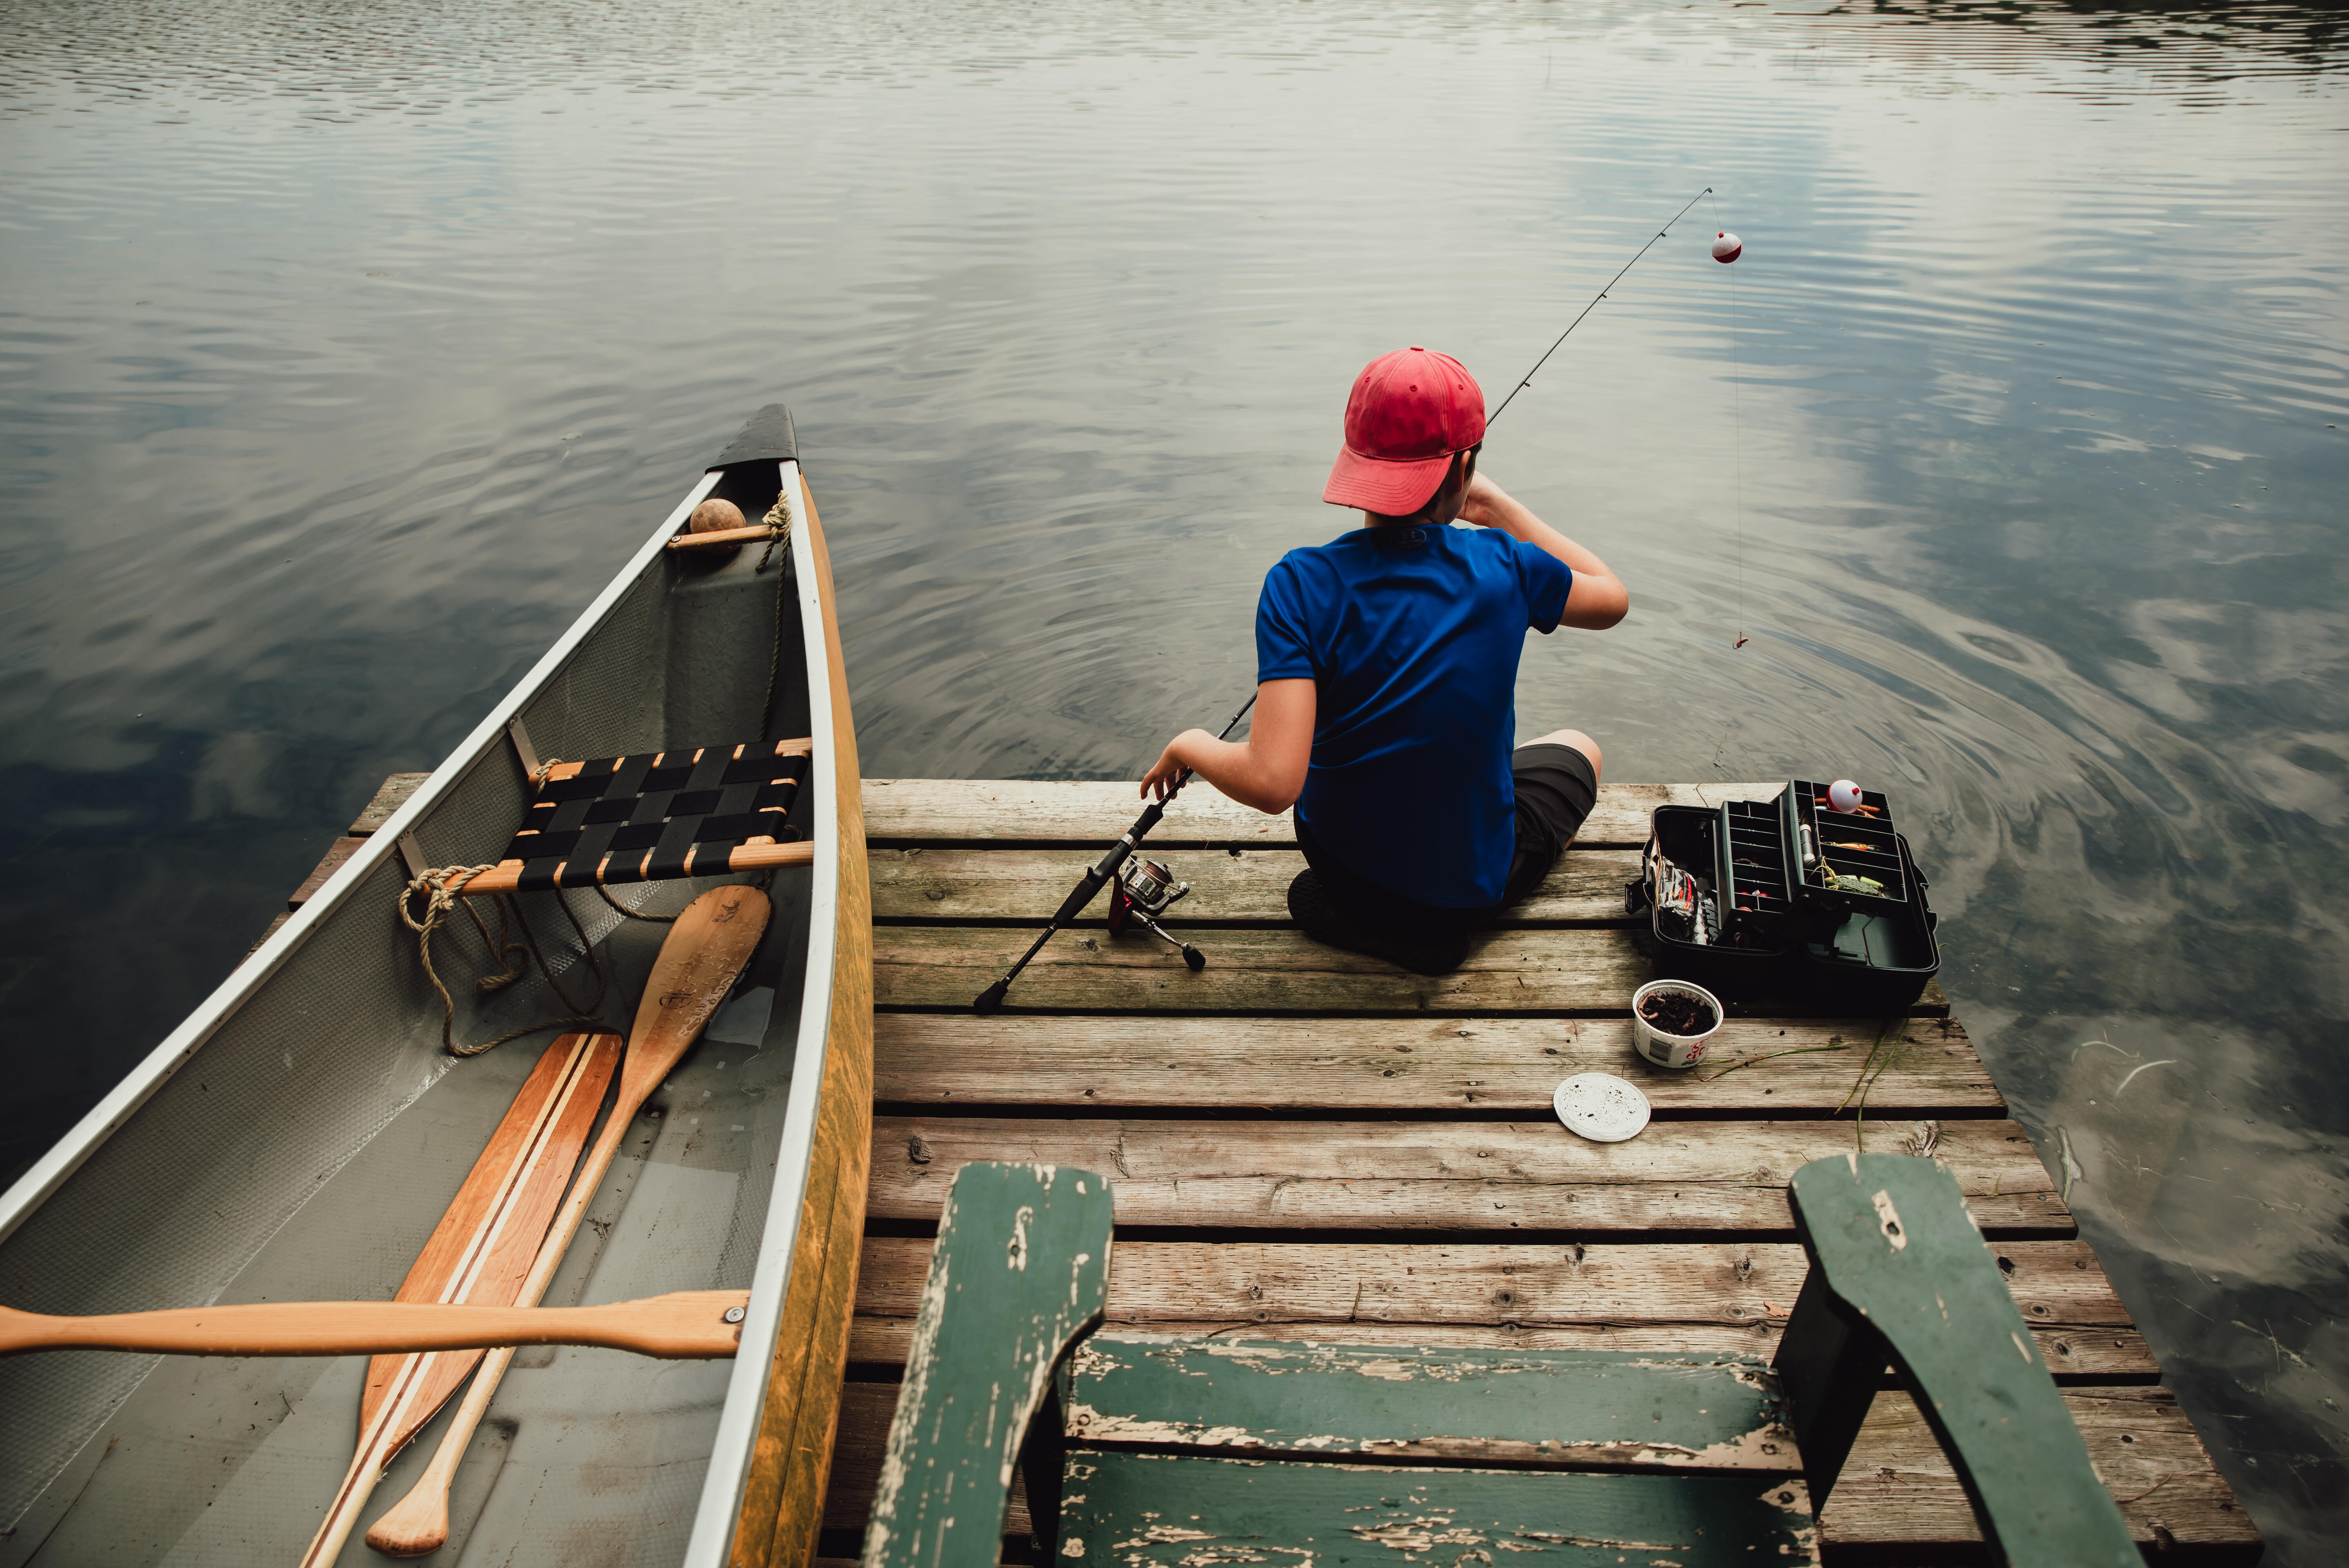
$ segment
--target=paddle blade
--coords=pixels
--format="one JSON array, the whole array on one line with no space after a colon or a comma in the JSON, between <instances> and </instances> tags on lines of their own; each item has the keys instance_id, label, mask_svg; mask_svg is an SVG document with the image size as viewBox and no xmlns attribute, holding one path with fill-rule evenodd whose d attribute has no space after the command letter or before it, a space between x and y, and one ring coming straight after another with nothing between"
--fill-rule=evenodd
<instances>
[{"instance_id":1,"label":"paddle blade","mask_svg":"<svg viewBox=\"0 0 2349 1568\"><path fill-rule=\"evenodd\" d=\"M657 959L634 1022L623 1073L622 1102L638 1103L665 1079L735 985L762 936L772 908L765 894L754 887L728 884L702 893L677 917Z\"/></svg>"}]
</instances>

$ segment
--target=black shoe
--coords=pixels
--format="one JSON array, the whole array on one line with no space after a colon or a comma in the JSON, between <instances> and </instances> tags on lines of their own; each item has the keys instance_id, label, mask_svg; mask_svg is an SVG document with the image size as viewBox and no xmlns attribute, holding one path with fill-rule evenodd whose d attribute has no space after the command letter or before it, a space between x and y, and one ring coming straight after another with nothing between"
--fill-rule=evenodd
<instances>
[{"instance_id":1,"label":"black shoe","mask_svg":"<svg viewBox=\"0 0 2349 1568\"><path fill-rule=\"evenodd\" d=\"M1316 872L1308 867L1290 882L1287 897L1290 915L1313 939L1339 948L1380 957L1419 975L1438 975L1454 972L1468 955L1472 941L1467 934L1448 937L1432 937L1398 932L1367 922L1358 922L1340 910Z\"/></svg>"}]
</instances>

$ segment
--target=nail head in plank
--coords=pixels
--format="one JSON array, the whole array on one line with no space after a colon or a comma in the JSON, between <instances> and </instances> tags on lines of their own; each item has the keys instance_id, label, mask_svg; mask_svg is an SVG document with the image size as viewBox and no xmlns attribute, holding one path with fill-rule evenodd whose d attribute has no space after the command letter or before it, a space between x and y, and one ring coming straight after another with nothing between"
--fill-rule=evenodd
<instances>
[{"instance_id":1,"label":"nail head in plank","mask_svg":"<svg viewBox=\"0 0 2349 1568\"><path fill-rule=\"evenodd\" d=\"M954 1171L968 1162L1030 1159L1114 1171L1118 1225L1347 1230L1749 1231L1792 1236L1785 1189L1798 1167L1852 1149L1852 1126L1843 1121L1672 1121L1625 1143L1601 1144L1577 1138L1551 1118L1529 1122L1234 1121L1196 1119L1040 1119L926 1116L875 1118L869 1213L875 1218L932 1219ZM2069 1233L2074 1221L2019 1125L2009 1121L1872 1122L1878 1149L1917 1150L1932 1139L1938 1160L1957 1175L1973 1214L1986 1231Z\"/></svg>"},{"instance_id":2,"label":"nail head in plank","mask_svg":"<svg viewBox=\"0 0 2349 1568\"><path fill-rule=\"evenodd\" d=\"M1579 1071L1611 1072L1636 1081L1660 1112L1761 1110L1782 1116L1831 1112L1844 1100L1881 1026L1877 1020L1730 1019L1703 1068L1682 1073L1649 1068L1632 1053L1629 1017L1558 1020L1479 1016L1439 1019L1167 1017L1139 1032L1126 1019L1078 1016L974 1017L949 1014L884 1014L875 1019L875 1099L883 1103L995 1106L1317 1109L1407 1111L1444 1109L1547 1111L1557 1082ZM1869 1117L1998 1115L2005 1105L1962 1027L1953 1018L1909 1018L1900 1048L1869 1091ZM1734 1061L1798 1048L1799 1053L1723 1072Z\"/></svg>"}]
</instances>

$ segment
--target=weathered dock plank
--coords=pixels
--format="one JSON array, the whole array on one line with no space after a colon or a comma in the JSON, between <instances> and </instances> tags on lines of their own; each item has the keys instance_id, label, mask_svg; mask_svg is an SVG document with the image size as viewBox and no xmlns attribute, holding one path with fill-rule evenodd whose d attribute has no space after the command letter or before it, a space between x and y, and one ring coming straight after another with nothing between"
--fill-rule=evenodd
<instances>
[{"instance_id":1,"label":"weathered dock plank","mask_svg":"<svg viewBox=\"0 0 2349 1568\"><path fill-rule=\"evenodd\" d=\"M2220 1475L2171 1392L2160 1387L2132 1388L2066 1388L2065 1404L2084 1436L2097 1473L2116 1497L2139 1543L2153 1563L2247 1563L2259 1560L2259 1533ZM1825 1561L1967 1561L1980 1537L1961 1489L1931 1429L1906 1393L1880 1391L1820 1519Z\"/></svg>"},{"instance_id":2,"label":"weathered dock plank","mask_svg":"<svg viewBox=\"0 0 2349 1568\"><path fill-rule=\"evenodd\" d=\"M1382 1322L1391 1328L1433 1324L1520 1327L1689 1324L1748 1329L1785 1318L1807 1268L1800 1246L1793 1243L1326 1243L1270 1241L1119 1242L1112 1254L1108 1318L1133 1328L1206 1324L1317 1326ZM2064 1329L2125 1328L2132 1322L2085 1241L2002 1241L1994 1249L2029 1325ZM932 1243L920 1238L869 1237L863 1254L856 1305L861 1315L913 1319Z\"/></svg>"},{"instance_id":3,"label":"weathered dock plank","mask_svg":"<svg viewBox=\"0 0 2349 1568\"><path fill-rule=\"evenodd\" d=\"M1100 850L915 848L874 850L869 862L876 920L895 923L970 921L1035 926L1075 886ZM1193 888L1171 918L1185 926L1235 923L1287 924L1287 887L1306 864L1299 851L1250 850L1239 852L1197 851L1168 857L1171 871ZM1502 923L1512 926L1597 923L1627 924L1623 885L1638 872L1637 851L1578 849L1565 856L1537 891L1510 911ZM1103 896L1080 923L1090 929L1102 926L1110 902Z\"/></svg>"},{"instance_id":4,"label":"weathered dock plank","mask_svg":"<svg viewBox=\"0 0 2349 1568\"><path fill-rule=\"evenodd\" d=\"M869 1215L935 1222L953 1172L970 1161L1039 1161L1112 1174L1118 1226L1413 1231L1739 1232L1793 1239L1786 1183L1801 1164L1851 1150L1853 1129L1832 1121L1680 1121L1653 1125L1642 1137L1613 1145L1589 1142L1547 1122L1253 1121L891 1116L874 1119ZM1872 1128L1876 1150L1935 1154L1956 1176L1985 1234L2072 1235L2074 1220L2019 1124L1999 1120L1884 1122Z\"/></svg>"},{"instance_id":5,"label":"weathered dock plank","mask_svg":"<svg viewBox=\"0 0 2349 1568\"><path fill-rule=\"evenodd\" d=\"M1877 1020L1730 1020L1715 1041L1712 1061L1686 1073L1647 1068L1632 1056L1629 1017L1557 1020L1477 1016L1436 1019L1167 1017L1137 1030L1131 1019L1074 1016L978 1017L944 1014L884 1014L875 1019L876 1099L883 1103L990 1107L1321 1109L1415 1113L1549 1110L1557 1084L1577 1072L1599 1071L1632 1077L1660 1113L1829 1114L1847 1100L1882 1029ZM1869 1118L2000 1116L2006 1106L1961 1025L1952 1018L1909 1017L1867 1098ZM1728 1071L1732 1064L1781 1051L1796 1052Z\"/></svg>"},{"instance_id":6,"label":"weathered dock plank","mask_svg":"<svg viewBox=\"0 0 2349 1568\"><path fill-rule=\"evenodd\" d=\"M1214 933L1204 971L1191 973L1174 951L1144 934L1114 939L1074 932L1047 945L1015 986L1010 1002L1019 1008L1092 1012L1180 1012L1248 1015L1322 1013L1469 1015L1512 1013L1628 1015L1630 996L1652 973L1628 929L1501 930L1482 934L1460 969L1436 977L1411 974L1380 959L1325 946L1292 928L1237 928ZM886 926L874 929L875 1007L968 1009L972 998L999 975L1028 944L1022 933L984 927ZM1739 1009L1751 1015L1792 1014L1795 1003ZM1929 992L1913 1012L1946 1012L1946 1003Z\"/></svg>"},{"instance_id":7,"label":"weathered dock plank","mask_svg":"<svg viewBox=\"0 0 2349 1568\"><path fill-rule=\"evenodd\" d=\"M1106 844L1139 812L1143 806L1133 781L1045 781L866 779L863 796L869 840L885 847L976 841L999 846ZM1784 787L1781 781L1703 784L1602 783L1597 803L1577 841L1585 848L1636 848L1646 841L1651 810L1663 804L1718 806L1727 799L1774 799ZM1184 790L1148 841L1162 848L1257 848L1294 845L1288 818L1269 816L1229 799L1200 779Z\"/></svg>"}]
</instances>

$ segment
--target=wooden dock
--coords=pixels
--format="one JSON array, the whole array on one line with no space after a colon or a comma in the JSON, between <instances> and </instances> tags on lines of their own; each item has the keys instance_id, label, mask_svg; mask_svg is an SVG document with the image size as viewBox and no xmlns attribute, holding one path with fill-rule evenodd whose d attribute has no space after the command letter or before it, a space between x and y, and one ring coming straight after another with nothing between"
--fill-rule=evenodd
<instances>
[{"instance_id":1,"label":"wooden dock","mask_svg":"<svg viewBox=\"0 0 2349 1568\"><path fill-rule=\"evenodd\" d=\"M1118 1233L1109 1287L1112 1324L1154 1332L1442 1346L1770 1352L1805 1272L1784 1193L1803 1162L1854 1148L1934 1154L1954 1171L2108 1484L2149 1556L2159 1562L2253 1563L2261 1540L2182 1413L2044 1166L1936 986L1903 1018L1815 1019L1791 1008L1734 1007L1709 1064L1678 1075L1643 1067L1630 1048L1628 998L1651 972L1621 900L1654 805L1767 797L1776 785L1607 785L1581 838L1537 894L1482 939L1459 973L1427 978L1312 943L1288 920L1284 890L1301 864L1288 826L1192 785L1149 842L1194 889L1169 923L1208 954L1202 974L1144 933L1110 939L1099 916L1054 939L992 1019L968 1009L1137 807L1132 784L873 779L864 785L875 927L875 1114L866 1242L823 1554L856 1556L946 1181L968 1160L1048 1161L1098 1170L1114 1181ZM1930 1430L1904 1394L1887 1386L1822 1517L1822 1555L1832 1563L1973 1561L1971 1511ZM1652 1099L1655 1121L1630 1143L1593 1145L1563 1130L1550 1109L1557 1081L1586 1069L1630 1077ZM1857 1116L1845 1103L1878 1040L1890 1054ZM1015 1493L1005 1558L1027 1558L1025 1505ZM385 795L336 847L340 856L387 817ZM1816 1049L1724 1071L1733 1061L1804 1047Z\"/></svg>"}]
</instances>

